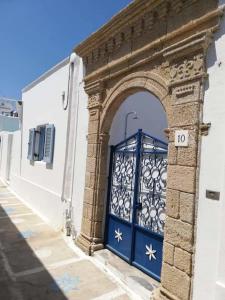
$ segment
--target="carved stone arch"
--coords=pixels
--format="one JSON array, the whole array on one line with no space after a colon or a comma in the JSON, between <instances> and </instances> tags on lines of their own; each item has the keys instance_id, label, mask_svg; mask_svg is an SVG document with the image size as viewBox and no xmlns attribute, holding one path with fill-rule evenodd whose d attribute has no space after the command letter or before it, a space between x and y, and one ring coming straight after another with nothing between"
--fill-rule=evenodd
<instances>
[{"instance_id":1,"label":"carved stone arch","mask_svg":"<svg viewBox=\"0 0 225 300\"><path fill-rule=\"evenodd\" d=\"M108 94L106 98L102 104L102 111L100 121L100 133L108 133L114 116L119 107L126 98L131 95L137 92L143 91L147 91L155 96L159 100L163 107L167 116L168 124L172 123L171 116L171 98L169 94L168 82L161 76L155 72L137 72L129 75L119 81L112 89Z\"/></svg>"}]
</instances>

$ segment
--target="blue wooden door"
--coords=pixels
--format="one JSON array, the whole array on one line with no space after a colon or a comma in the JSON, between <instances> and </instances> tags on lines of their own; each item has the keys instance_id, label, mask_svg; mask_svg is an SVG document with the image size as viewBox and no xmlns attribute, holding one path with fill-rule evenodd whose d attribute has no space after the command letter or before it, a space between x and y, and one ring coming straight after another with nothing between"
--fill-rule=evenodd
<instances>
[{"instance_id":1,"label":"blue wooden door","mask_svg":"<svg viewBox=\"0 0 225 300\"><path fill-rule=\"evenodd\" d=\"M158 139L146 134L139 130L136 134L115 146L111 146L110 168L108 194L108 203L106 229L106 247L131 264L139 268L154 278L160 280L162 260L163 237L165 218L165 205L166 187L167 165L167 151L168 145Z\"/></svg>"}]
</instances>

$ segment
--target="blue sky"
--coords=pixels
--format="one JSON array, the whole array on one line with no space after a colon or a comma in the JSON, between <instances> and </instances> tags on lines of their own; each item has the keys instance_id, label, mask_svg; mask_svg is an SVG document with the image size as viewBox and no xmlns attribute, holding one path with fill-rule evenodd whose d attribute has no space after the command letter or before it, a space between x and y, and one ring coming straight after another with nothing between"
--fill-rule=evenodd
<instances>
[{"instance_id":1,"label":"blue sky","mask_svg":"<svg viewBox=\"0 0 225 300\"><path fill-rule=\"evenodd\" d=\"M83 40L95 31L120 10L133 1L129 0L0 0L0 96L21 99L21 89L55 64L69 55L74 46Z\"/></svg>"}]
</instances>

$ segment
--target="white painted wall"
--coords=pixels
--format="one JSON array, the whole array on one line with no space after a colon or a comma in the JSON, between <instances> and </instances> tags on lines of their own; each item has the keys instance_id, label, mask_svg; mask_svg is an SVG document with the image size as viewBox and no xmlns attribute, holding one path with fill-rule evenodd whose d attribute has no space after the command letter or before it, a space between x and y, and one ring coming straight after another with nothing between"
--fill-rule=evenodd
<instances>
[{"instance_id":1,"label":"white painted wall","mask_svg":"<svg viewBox=\"0 0 225 300\"><path fill-rule=\"evenodd\" d=\"M133 111L137 113L138 119L133 119L134 115L130 115L128 118L127 137L135 133L141 128L144 132L160 139L163 141L167 142L167 139L165 135L164 130L168 127L166 114L160 102L154 95L147 92L140 92L128 97L122 104L119 108L114 117L110 131L110 138L109 145L115 145L120 142L124 140L125 122L126 114Z\"/></svg>"},{"instance_id":2,"label":"white painted wall","mask_svg":"<svg viewBox=\"0 0 225 300\"><path fill-rule=\"evenodd\" d=\"M205 90L205 96L203 114L203 118L205 123L211 122L212 125L208 136L202 138L202 146L200 172L200 179L199 202L197 224L197 238L194 281L194 291L193 300L225 300L225 140L224 136L225 128L225 37L225 21L223 17L220 30L216 35L216 41L211 45L207 59L209 78L209 83ZM205 194L207 189L220 192L220 201L214 201L206 198ZM225 4L223 0L220 4Z\"/></svg>"},{"instance_id":3,"label":"white painted wall","mask_svg":"<svg viewBox=\"0 0 225 300\"><path fill-rule=\"evenodd\" d=\"M10 174L13 174L15 177L15 175L20 176L21 168L21 162L22 164L21 157L21 131L19 130L12 133L12 142L11 159ZM11 175L10 177L12 177Z\"/></svg>"},{"instance_id":4,"label":"white painted wall","mask_svg":"<svg viewBox=\"0 0 225 300\"><path fill-rule=\"evenodd\" d=\"M69 72L69 60L67 59L42 76L33 83L24 89L22 97L23 103L23 122L21 130L21 138L19 133L14 133L13 148L13 158L12 162L10 186L14 192L24 200L29 206L35 210L54 227L59 228L62 226L62 205L61 198L63 178L63 171L65 158L66 140L67 117L68 111L63 110L62 103L62 93L65 92L67 97L68 78ZM27 158L29 129L46 123L55 124L55 138L54 157L52 167L47 166L45 162L30 162ZM22 144L20 144L20 137L22 140Z\"/></svg>"},{"instance_id":5,"label":"white painted wall","mask_svg":"<svg viewBox=\"0 0 225 300\"><path fill-rule=\"evenodd\" d=\"M64 192L69 193L70 203L72 210L72 224L75 233L80 233L82 214L86 163L88 123L88 112L87 108L88 98L84 91L83 74L84 71L82 61L79 57L75 58L73 76L69 67L69 59L62 62L47 72L28 86L23 91L23 113L21 130L9 135L9 133L2 134L2 141L0 151L0 176L2 180L7 178L6 170L10 170L10 189L15 193L43 218L51 225L57 229L62 228L65 223L65 201L62 201ZM50 167L43 162L30 162L27 158L29 133L29 129L34 128L45 123L55 124L55 138L54 157L52 166ZM67 99L68 87L70 87L69 103L67 110L63 110L62 99L62 93L65 92L65 99ZM13 136L11 152L8 141L10 136ZM65 163L67 160L68 172L65 172ZM10 157L9 168L7 164L7 157ZM66 150L71 149L69 158ZM67 117L70 110L70 118Z\"/></svg>"},{"instance_id":6,"label":"white painted wall","mask_svg":"<svg viewBox=\"0 0 225 300\"><path fill-rule=\"evenodd\" d=\"M9 181L10 177L11 165L12 147L13 134L6 132L2 132L0 135L0 140L1 138L0 145L0 176L1 178L5 183Z\"/></svg>"}]
</instances>

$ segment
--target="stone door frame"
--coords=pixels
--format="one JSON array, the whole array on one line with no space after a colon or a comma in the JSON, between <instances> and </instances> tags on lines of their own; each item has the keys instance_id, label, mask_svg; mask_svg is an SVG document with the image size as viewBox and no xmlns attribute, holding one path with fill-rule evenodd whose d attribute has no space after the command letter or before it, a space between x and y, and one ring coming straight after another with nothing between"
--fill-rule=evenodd
<instances>
[{"instance_id":1,"label":"stone door frame","mask_svg":"<svg viewBox=\"0 0 225 300\"><path fill-rule=\"evenodd\" d=\"M76 241L77 245L91 255L95 251L104 248L104 232L107 184L108 143L110 127L114 116L123 101L130 95L140 91L147 91L155 95L164 107L167 117L169 127L167 130L169 145L168 157L167 202L167 216L165 229L161 285L155 299L179 299L186 300L191 299L191 287L193 276L196 222L195 218L197 210L198 196L198 180L201 136L207 133L207 127L202 122L202 109L204 97L204 87L207 77L206 62L207 48L213 36L213 32L218 28L219 17L222 13L222 9L218 8L215 0L211 0L208 10L202 16L200 11L195 21L188 21L179 28L175 26L174 30L158 39L148 41L146 32L147 20L143 21L147 10L150 14L155 15L155 10L161 13L165 3L171 1L158 1L160 5L156 7L155 1L143 0L136 0L105 26L74 50L83 58L86 67L85 90L89 97L89 105L88 150L82 224L81 232ZM175 130L185 129L189 131L189 146L185 148L175 148L174 137ZM206 3L201 0L189 0L189 6L182 8L184 2L180 1L180 14L185 13L192 5L201 10L201 4ZM170 14L166 9L160 20L169 22ZM124 24L119 31L117 27L118 22L123 19ZM131 42L135 51L126 51ZM125 22L130 18L135 14L134 21ZM173 0L170 9L174 9L173 4L179 2ZM110 36L108 32L115 32L115 36ZM139 38L140 42L135 44Z\"/></svg>"}]
</instances>

